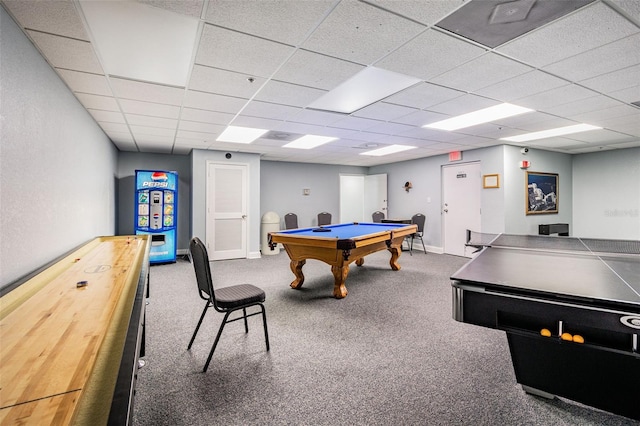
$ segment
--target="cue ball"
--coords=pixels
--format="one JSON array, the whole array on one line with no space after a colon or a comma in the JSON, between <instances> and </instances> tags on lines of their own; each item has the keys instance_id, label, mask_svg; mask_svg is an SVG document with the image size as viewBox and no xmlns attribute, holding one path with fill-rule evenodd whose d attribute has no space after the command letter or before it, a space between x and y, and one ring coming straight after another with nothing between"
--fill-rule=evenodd
<instances>
[{"instance_id":1,"label":"cue ball","mask_svg":"<svg viewBox=\"0 0 640 426\"><path fill-rule=\"evenodd\" d=\"M582 336L578 335L574 335L573 338L573 342L580 343L584 343L584 338Z\"/></svg>"},{"instance_id":2,"label":"cue ball","mask_svg":"<svg viewBox=\"0 0 640 426\"><path fill-rule=\"evenodd\" d=\"M545 337L550 337L551 335L551 331L549 329L543 328L540 332L541 335Z\"/></svg>"},{"instance_id":3,"label":"cue ball","mask_svg":"<svg viewBox=\"0 0 640 426\"><path fill-rule=\"evenodd\" d=\"M562 340L571 341L573 340L573 336L569 333L562 333L561 338Z\"/></svg>"}]
</instances>

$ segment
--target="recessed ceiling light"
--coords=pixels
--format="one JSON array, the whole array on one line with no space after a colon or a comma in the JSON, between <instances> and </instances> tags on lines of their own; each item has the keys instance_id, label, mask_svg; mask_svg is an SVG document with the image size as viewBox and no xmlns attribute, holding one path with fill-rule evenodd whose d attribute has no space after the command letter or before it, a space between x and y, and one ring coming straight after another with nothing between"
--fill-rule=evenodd
<instances>
[{"instance_id":1,"label":"recessed ceiling light","mask_svg":"<svg viewBox=\"0 0 640 426\"><path fill-rule=\"evenodd\" d=\"M359 155L380 156L387 155L404 151L416 148L415 146L395 145L390 145L374 150L361 153Z\"/></svg>"},{"instance_id":2,"label":"recessed ceiling light","mask_svg":"<svg viewBox=\"0 0 640 426\"><path fill-rule=\"evenodd\" d=\"M580 125L575 125L563 127L541 131L523 134L516 136L499 139L514 142L522 142L564 135L593 130L601 129L601 127L594 126L586 124L578 124Z\"/></svg>"},{"instance_id":3,"label":"recessed ceiling light","mask_svg":"<svg viewBox=\"0 0 640 426\"><path fill-rule=\"evenodd\" d=\"M422 126L424 128L431 128L443 130L455 130L493 121L499 119L534 111L531 109L507 103L501 104L479 110L433 123Z\"/></svg>"},{"instance_id":4,"label":"recessed ceiling light","mask_svg":"<svg viewBox=\"0 0 640 426\"><path fill-rule=\"evenodd\" d=\"M247 144L252 142L268 131L264 129L249 128L236 126L228 126L218 137L215 141L226 142L239 143L243 143Z\"/></svg>"},{"instance_id":5,"label":"recessed ceiling light","mask_svg":"<svg viewBox=\"0 0 640 426\"><path fill-rule=\"evenodd\" d=\"M308 108L316 109L349 114L366 106L376 102L422 81L417 78L370 66L364 69L329 92L325 94L309 105Z\"/></svg>"},{"instance_id":6,"label":"recessed ceiling light","mask_svg":"<svg viewBox=\"0 0 640 426\"><path fill-rule=\"evenodd\" d=\"M181 87L186 87L200 20L137 2L111 1L83 1L79 2L92 35L103 66L107 74L131 79Z\"/></svg>"},{"instance_id":7,"label":"recessed ceiling light","mask_svg":"<svg viewBox=\"0 0 640 426\"><path fill-rule=\"evenodd\" d=\"M329 137L313 135L306 135L304 136L284 145L283 147L286 148L311 149L321 145L332 141L338 139L334 137Z\"/></svg>"}]
</instances>

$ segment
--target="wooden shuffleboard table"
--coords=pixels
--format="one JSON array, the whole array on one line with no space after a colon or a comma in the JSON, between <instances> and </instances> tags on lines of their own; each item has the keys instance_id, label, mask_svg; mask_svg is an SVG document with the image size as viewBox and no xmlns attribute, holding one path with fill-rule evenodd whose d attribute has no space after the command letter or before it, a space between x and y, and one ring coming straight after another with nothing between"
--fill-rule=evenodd
<instances>
[{"instance_id":1,"label":"wooden shuffleboard table","mask_svg":"<svg viewBox=\"0 0 640 426\"><path fill-rule=\"evenodd\" d=\"M357 266L363 266L365 256L378 251L387 250L391 253L390 264L392 270L399 270L400 266L397 262L401 252L401 246L404 238L417 232L417 226L413 225L386 223L347 223L311 228L302 228L269 233L269 243L273 249L278 242L283 245L291 260L290 267L296 278L290 285L296 289L300 288L304 282L304 276L301 270L307 259L315 259L329 264L334 278L334 289L333 294L335 298L344 298L348 294L345 284L349 269L349 264L355 261Z\"/></svg>"},{"instance_id":2,"label":"wooden shuffleboard table","mask_svg":"<svg viewBox=\"0 0 640 426\"><path fill-rule=\"evenodd\" d=\"M132 411L132 394L143 337L145 294L147 289L150 241L147 236L99 237L68 254L33 276L0 298L0 424L53 424L60 425L75 424L92 425L129 423Z\"/></svg>"}]
</instances>

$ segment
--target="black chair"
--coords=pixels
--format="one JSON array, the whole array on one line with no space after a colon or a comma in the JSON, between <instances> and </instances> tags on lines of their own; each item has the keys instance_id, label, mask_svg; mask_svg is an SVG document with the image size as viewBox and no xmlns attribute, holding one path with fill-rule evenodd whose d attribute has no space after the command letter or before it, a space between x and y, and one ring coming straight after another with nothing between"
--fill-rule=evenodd
<instances>
[{"instance_id":1,"label":"black chair","mask_svg":"<svg viewBox=\"0 0 640 426\"><path fill-rule=\"evenodd\" d=\"M332 216L330 213L326 212L322 212L317 215L318 222L318 226L327 225L331 224L331 220Z\"/></svg>"},{"instance_id":2,"label":"black chair","mask_svg":"<svg viewBox=\"0 0 640 426\"><path fill-rule=\"evenodd\" d=\"M419 213L412 216L412 224L417 225L417 232L411 235L410 250L410 255L412 255L413 243L414 239L420 239L424 250L425 254L427 253L424 243L423 238L425 221L426 219L425 215Z\"/></svg>"},{"instance_id":3,"label":"black chair","mask_svg":"<svg viewBox=\"0 0 640 426\"><path fill-rule=\"evenodd\" d=\"M372 214L372 221L375 223L380 223L384 218L385 220L385 215L384 213L380 211L377 211Z\"/></svg>"},{"instance_id":4,"label":"black chair","mask_svg":"<svg viewBox=\"0 0 640 426\"><path fill-rule=\"evenodd\" d=\"M294 229L298 228L298 224L297 215L293 213L287 213L284 218L285 222L285 228L288 229Z\"/></svg>"},{"instance_id":5,"label":"black chair","mask_svg":"<svg viewBox=\"0 0 640 426\"><path fill-rule=\"evenodd\" d=\"M207 302L188 346L188 351L191 347L208 308L212 307L217 311L225 314L202 372L206 372L225 325L230 322L244 319L245 332L248 333L247 317L262 314L264 331L267 351L270 349L268 336L266 314L263 303L265 299L265 292L261 289L250 284L242 284L219 288L214 291L208 254L205 246L199 238L193 237L190 243L190 250L195 272L200 297ZM243 315L233 319L229 319L230 314L241 309ZM260 306L260 311L248 314L246 309L253 306Z\"/></svg>"}]
</instances>

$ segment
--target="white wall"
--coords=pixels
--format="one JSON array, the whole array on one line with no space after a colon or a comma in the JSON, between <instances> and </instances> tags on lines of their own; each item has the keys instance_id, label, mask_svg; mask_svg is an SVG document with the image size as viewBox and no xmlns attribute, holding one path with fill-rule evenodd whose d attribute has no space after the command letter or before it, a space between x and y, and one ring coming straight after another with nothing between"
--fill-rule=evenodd
<instances>
[{"instance_id":1,"label":"white wall","mask_svg":"<svg viewBox=\"0 0 640 426\"><path fill-rule=\"evenodd\" d=\"M614 150L573 156L573 171L574 175L573 188L574 203L573 207L574 215L573 226L575 235L596 238L607 238L640 240L640 148L631 148L622 150Z\"/></svg>"},{"instance_id":2,"label":"white wall","mask_svg":"<svg viewBox=\"0 0 640 426\"><path fill-rule=\"evenodd\" d=\"M5 11L0 6L0 101L0 209L0 286L4 286L40 267L75 247L97 236L114 234L116 209L115 200L117 150L91 117Z\"/></svg>"}]
</instances>

